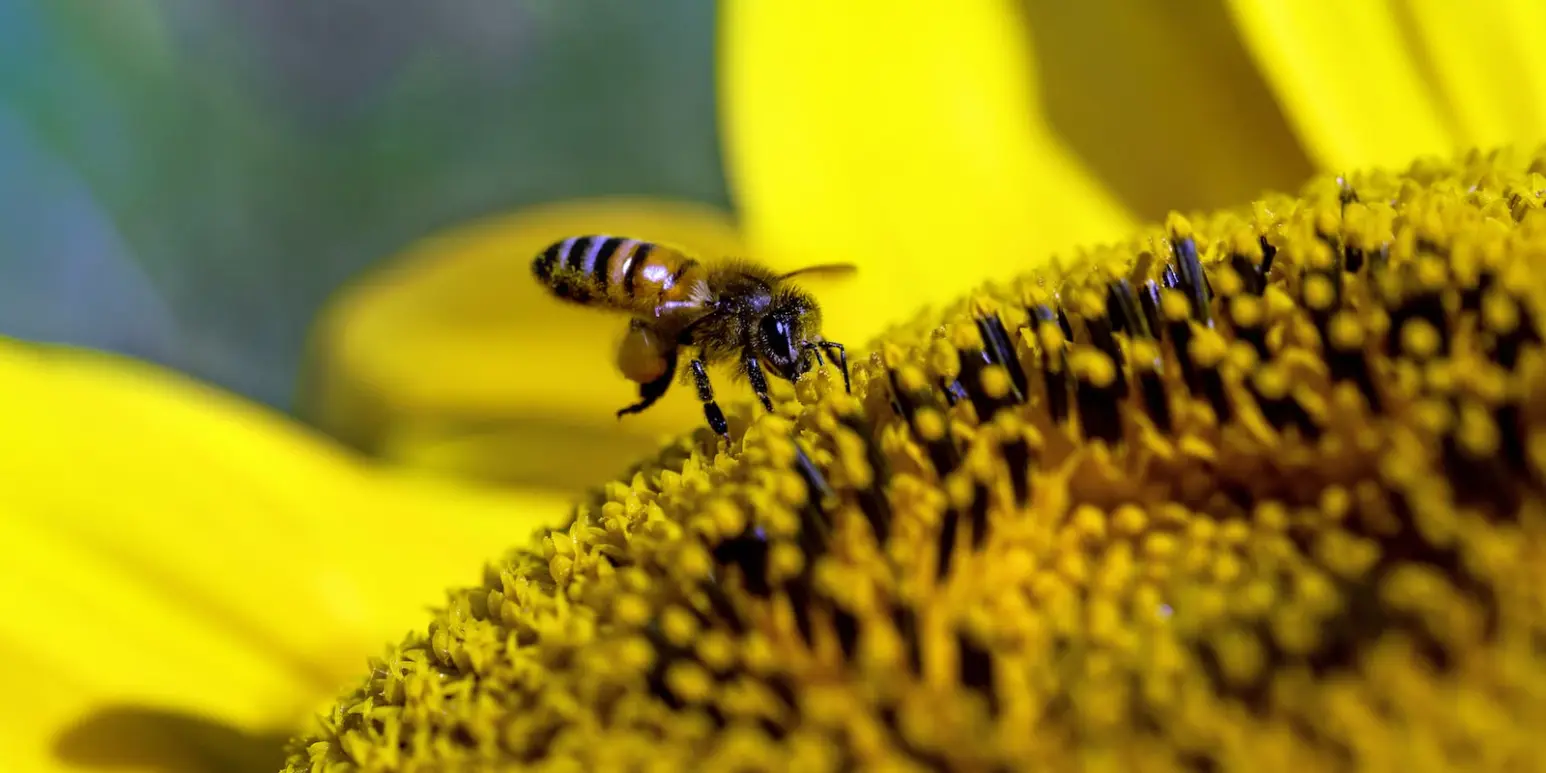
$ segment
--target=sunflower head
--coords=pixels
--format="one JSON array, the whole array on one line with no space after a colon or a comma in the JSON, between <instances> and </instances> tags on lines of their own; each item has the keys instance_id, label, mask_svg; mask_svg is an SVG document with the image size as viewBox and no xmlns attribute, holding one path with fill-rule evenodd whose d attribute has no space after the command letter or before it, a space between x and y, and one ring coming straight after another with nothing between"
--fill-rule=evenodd
<instances>
[{"instance_id":1,"label":"sunflower head","mask_svg":"<svg viewBox=\"0 0 1546 773\"><path fill-rule=\"evenodd\" d=\"M775 413L736 408L729 445L700 429L578 506L567 528L545 531L489 567L483 586L455 590L428 628L409 635L291 751L287 770L470 770L521 764L552 770L996 770L1090 766L1127 770L1540 769L1537 734L1546 719L1546 430L1540 262L1546 259L1546 157L1497 153L1313 182L1298 197L1269 196L1242 210L1184 216L899 324L854 361L851 396L830 366L775 390Z\"/></svg>"}]
</instances>

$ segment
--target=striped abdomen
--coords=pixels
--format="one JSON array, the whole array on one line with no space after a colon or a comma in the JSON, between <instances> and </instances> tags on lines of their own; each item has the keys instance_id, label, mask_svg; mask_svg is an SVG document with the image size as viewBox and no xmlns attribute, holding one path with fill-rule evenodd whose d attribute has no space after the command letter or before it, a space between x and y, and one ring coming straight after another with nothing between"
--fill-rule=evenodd
<instances>
[{"instance_id":1,"label":"striped abdomen","mask_svg":"<svg viewBox=\"0 0 1546 773\"><path fill-rule=\"evenodd\" d=\"M686 301L692 285L702 274L701 264L679 251L644 241L604 235L570 237L548 247L533 262L534 275L559 298L587 305L607 307L640 315L649 315L664 303Z\"/></svg>"}]
</instances>

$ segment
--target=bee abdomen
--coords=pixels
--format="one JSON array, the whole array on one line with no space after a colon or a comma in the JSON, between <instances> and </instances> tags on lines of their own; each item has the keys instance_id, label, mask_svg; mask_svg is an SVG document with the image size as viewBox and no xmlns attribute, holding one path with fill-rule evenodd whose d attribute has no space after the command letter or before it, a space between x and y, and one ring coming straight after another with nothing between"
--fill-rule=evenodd
<instances>
[{"instance_id":1,"label":"bee abdomen","mask_svg":"<svg viewBox=\"0 0 1546 773\"><path fill-rule=\"evenodd\" d=\"M628 276L629 264L647 252L648 245L633 239L606 235L585 235L568 238L552 244L536 257L532 264L533 272L537 279L559 298L582 304L622 307L626 305L626 293L616 286L618 278Z\"/></svg>"}]
</instances>

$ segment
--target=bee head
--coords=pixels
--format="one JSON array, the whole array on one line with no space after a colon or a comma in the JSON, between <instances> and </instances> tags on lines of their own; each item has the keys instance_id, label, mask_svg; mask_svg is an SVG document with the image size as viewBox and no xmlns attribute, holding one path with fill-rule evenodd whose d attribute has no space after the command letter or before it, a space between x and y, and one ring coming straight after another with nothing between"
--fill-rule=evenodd
<instances>
[{"instance_id":1,"label":"bee head","mask_svg":"<svg viewBox=\"0 0 1546 773\"><path fill-rule=\"evenodd\" d=\"M775 296L758 323L755 343L759 357L774 375L790 381L796 381L809 369L811 356L809 336L819 329L819 311L810 298L799 292L782 292Z\"/></svg>"}]
</instances>

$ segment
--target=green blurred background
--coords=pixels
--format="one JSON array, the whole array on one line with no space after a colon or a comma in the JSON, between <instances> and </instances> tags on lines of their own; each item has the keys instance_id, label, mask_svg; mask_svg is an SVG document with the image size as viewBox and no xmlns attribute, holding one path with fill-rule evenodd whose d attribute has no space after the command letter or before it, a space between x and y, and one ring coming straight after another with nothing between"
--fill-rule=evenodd
<instances>
[{"instance_id":1,"label":"green blurred background","mask_svg":"<svg viewBox=\"0 0 1546 773\"><path fill-rule=\"evenodd\" d=\"M290 409L307 330L326 298L346 280L416 239L452 223L529 204L583 196L633 194L727 204L714 123L713 0L459 0L453 3L381 0L0 0L0 334L114 350L159 362L274 406Z\"/></svg>"}]
</instances>

